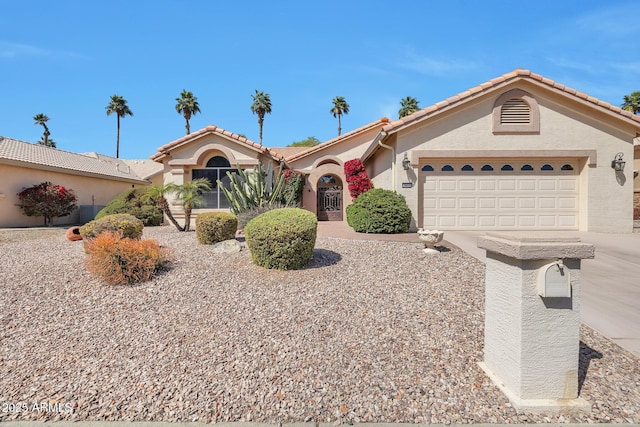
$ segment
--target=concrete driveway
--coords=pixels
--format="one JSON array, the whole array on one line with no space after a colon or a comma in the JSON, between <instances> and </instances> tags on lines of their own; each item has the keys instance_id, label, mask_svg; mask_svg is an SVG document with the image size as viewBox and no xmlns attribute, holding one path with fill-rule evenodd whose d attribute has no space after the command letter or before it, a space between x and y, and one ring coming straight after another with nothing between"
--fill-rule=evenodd
<instances>
[{"instance_id":1,"label":"concrete driveway","mask_svg":"<svg viewBox=\"0 0 640 427\"><path fill-rule=\"evenodd\" d=\"M582 241L595 245L595 259L582 261L582 293L580 313L582 322L636 355L640 357L640 234L616 234L585 232L561 232L560 234L580 237ZM444 236L446 241L460 248L481 261L485 261L485 250L477 248L477 239L486 232L446 231Z\"/></svg>"}]
</instances>

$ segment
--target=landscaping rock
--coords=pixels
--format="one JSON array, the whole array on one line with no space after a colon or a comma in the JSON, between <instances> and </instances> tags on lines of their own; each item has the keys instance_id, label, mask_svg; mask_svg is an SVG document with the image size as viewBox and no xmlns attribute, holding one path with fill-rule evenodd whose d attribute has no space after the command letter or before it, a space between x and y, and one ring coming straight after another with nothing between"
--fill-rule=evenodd
<instances>
[{"instance_id":1,"label":"landscaping rock","mask_svg":"<svg viewBox=\"0 0 640 427\"><path fill-rule=\"evenodd\" d=\"M79 231L80 227L76 226L69 228L66 232L66 238L71 241L77 241L82 240L82 236L81 236Z\"/></svg>"},{"instance_id":2,"label":"landscaping rock","mask_svg":"<svg viewBox=\"0 0 640 427\"><path fill-rule=\"evenodd\" d=\"M233 239L229 239L231 240L226 240L215 244L211 246L213 253L233 253L240 252L243 248L243 244L238 241L239 240Z\"/></svg>"}]
</instances>

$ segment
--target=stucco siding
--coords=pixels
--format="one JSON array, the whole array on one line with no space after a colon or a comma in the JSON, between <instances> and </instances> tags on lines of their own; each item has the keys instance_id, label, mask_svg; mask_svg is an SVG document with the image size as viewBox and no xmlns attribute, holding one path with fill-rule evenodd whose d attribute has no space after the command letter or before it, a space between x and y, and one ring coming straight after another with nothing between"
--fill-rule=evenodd
<instances>
[{"instance_id":1,"label":"stucco siding","mask_svg":"<svg viewBox=\"0 0 640 427\"><path fill-rule=\"evenodd\" d=\"M630 232L632 228L632 217L630 207L633 188L633 171L631 166L621 173L615 173L611 166L611 161L618 152L622 152L625 159L633 159L633 140L635 133L631 126L615 127L609 123L618 123L598 114L577 103L566 102L545 90L541 90L532 85L525 85L524 89L535 97L539 105L540 121L540 134L494 134L492 130L492 112L495 101L504 91L468 102L464 107L444 112L424 125L401 130L397 133L396 172L399 192L406 197L415 218L419 218L421 214L419 184L409 189L402 189L401 184L407 175L401 166L404 153L419 150L441 150L441 157L466 150L483 150L475 158L496 156L495 152L520 150L526 156L534 157L538 155L552 156L554 150L575 150L577 158L589 165L582 168L580 176L581 188L580 200L584 201L580 229L605 232ZM418 184L419 166L414 164L414 183ZM584 153L593 150L597 155L587 159Z\"/></svg>"},{"instance_id":2,"label":"stucco siding","mask_svg":"<svg viewBox=\"0 0 640 427\"><path fill-rule=\"evenodd\" d=\"M25 188L47 181L72 189L77 197L77 205L105 205L109 202L119 193L134 186L141 187L141 185L120 181L83 176L7 165L0 165L0 209L0 227L20 227L43 226L43 217L27 217L16 205L19 201L17 194ZM54 219L54 225L76 224L79 220L79 210L77 209L69 216Z\"/></svg>"}]
</instances>

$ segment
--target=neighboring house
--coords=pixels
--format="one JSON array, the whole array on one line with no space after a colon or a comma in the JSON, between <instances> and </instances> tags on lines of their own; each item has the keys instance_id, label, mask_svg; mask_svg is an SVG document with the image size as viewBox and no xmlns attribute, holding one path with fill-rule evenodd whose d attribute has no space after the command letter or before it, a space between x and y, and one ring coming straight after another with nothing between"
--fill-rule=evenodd
<instances>
[{"instance_id":1,"label":"neighboring house","mask_svg":"<svg viewBox=\"0 0 640 427\"><path fill-rule=\"evenodd\" d=\"M306 177L302 207L317 214L320 220L344 220L346 207L351 201L346 185L343 167L345 161L361 158L375 186L395 190L404 195L413 215L412 226L448 230L571 230L631 233L633 190L640 191L640 183L633 172L640 168L640 117L526 70L518 69L396 121L383 118L317 146L306 149L275 148L269 150L236 134L212 125L165 145L150 158L163 164L164 182L180 184L193 178L208 177L214 184L219 177L225 183L226 172L238 167L250 169L262 161L302 171ZM221 190L216 188L207 196L207 206L196 212L228 208ZM611 163L620 152L626 164L623 171L614 171Z\"/></svg>"},{"instance_id":2,"label":"neighboring house","mask_svg":"<svg viewBox=\"0 0 640 427\"><path fill-rule=\"evenodd\" d=\"M78 154L40 145L12 139L0 137L0 227L13 227L42 226L43 217L27 217L16 205L19 201L17 194L24 189L45 181L61 185L74 191L77 197L78 210L68 216L54 219L54 224L77 224L91 220L99 208L103 207L119 193L129 188L144 186L161 179L161 166L149 160L125 161L93 153Z\"/></svg>"}]
</instances>

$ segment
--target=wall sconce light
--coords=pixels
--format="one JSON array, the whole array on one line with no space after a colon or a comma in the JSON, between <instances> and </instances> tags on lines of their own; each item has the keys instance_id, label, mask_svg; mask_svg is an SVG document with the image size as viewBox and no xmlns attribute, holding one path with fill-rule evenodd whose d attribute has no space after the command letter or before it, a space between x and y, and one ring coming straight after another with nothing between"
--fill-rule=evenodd
<instances>
[{"instance_id":1,"label":"wall sconce light","mask_svg":"<svg viewBox=\"0 0 640 427\"><path fill-rule=\"evenodd\" d=\"M616 171L623 171L626 163L623 159L623 154L624 153L621 152L617 153L614 159L611 163L611 167Z\"/></svg>"},{"instance_id":2,"label":"wall sconce light","mask_svg":"<svg viewBox=\"0 0 640 427\"><path fill-rule=\"evenodd\" d=\"M404 158L402 162L402 165L405 171L411 169L411 164L410 159L409 161L406 151L404 154Z\"/></svg>"}]
</instances>

